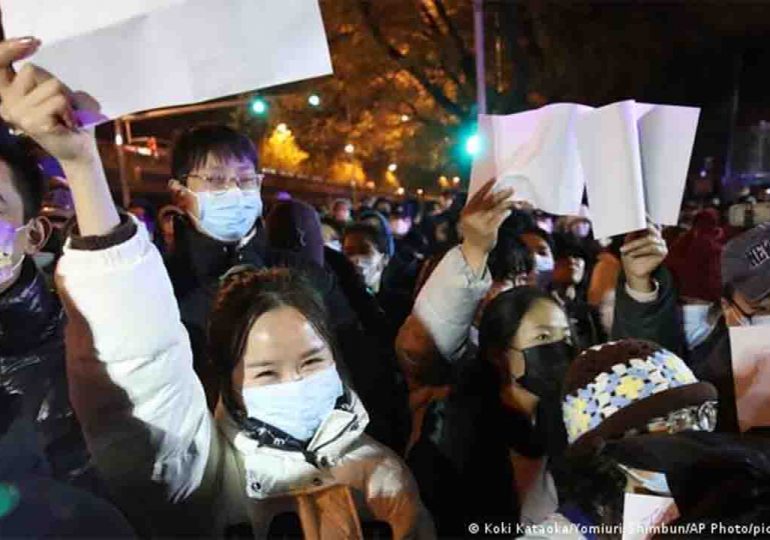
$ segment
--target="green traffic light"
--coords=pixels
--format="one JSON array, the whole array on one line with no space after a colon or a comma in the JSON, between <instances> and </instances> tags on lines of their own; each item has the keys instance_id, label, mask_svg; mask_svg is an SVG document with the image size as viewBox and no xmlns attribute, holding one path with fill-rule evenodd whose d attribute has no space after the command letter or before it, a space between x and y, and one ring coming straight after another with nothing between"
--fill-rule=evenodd
<instances>
[{"instance_id":1,"label":"green traffic light","mask_svg":"<svg viewBox=\"0 0 770 540\"><path fill-rule=\"evenodd\" d=\"M268 108L267 102L261 98L257 98L252 102L251 106L251 110L254 114L258 115L262 115L266 113Z\"/></svg>"},{"instance_id":2,"label":"green traffic light","mask_svg":"<svg viewBox=\"0 0 770 540\"><path fill-rule=\"evenodd\" d=\"M481 140L480 136L476 133L474 133L467 138L465 144L465 149L466 153L470 156L476 156L480 152L481 148Z\"/></svg>"}]
</instances>

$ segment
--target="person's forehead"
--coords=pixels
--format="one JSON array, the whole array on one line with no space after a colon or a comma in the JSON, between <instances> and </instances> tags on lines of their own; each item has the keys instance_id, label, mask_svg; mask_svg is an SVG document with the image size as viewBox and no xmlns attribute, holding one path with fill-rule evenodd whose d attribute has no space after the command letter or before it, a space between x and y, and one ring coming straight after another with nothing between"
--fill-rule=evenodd
<instances>
[{"instance_id":1,"label":"person's forehead","mask_svg":"<svg viewBox=\"0 0 770 540\"><path fill-rule=\"evenodd\" d=\"M318 334L313 326L301 312L291 307L281 307L269 311L258 317L249 331L247 352L249 353L248 363L273 362L297 359L310 349L324 346L325 342Z\"/></svg>"},{"instance_id":2,"label":"person's forehead","mask_svg":"<svg viewBox=\"0 0 770 540\"><path fill-rule=\"evenodd\" d=\"M196 168L196 170L254 170L254 165L247 157L239 158L234 155L222 155L212 152L207 155L205 159L200 162Z\"/></svg>"},{"instance_id":3,"label":"person's forehead","mask_svg":"<svg viewBox=\"0 0 770 540\"><path fill-rule=\"evenodd\" d=\"M560 328L568 326L568 322L564 311L553 302L545 299L539 299L532 304L522 320L520 329L533 330L543 327L549 327Z\"/></svg>"}]
</instances>

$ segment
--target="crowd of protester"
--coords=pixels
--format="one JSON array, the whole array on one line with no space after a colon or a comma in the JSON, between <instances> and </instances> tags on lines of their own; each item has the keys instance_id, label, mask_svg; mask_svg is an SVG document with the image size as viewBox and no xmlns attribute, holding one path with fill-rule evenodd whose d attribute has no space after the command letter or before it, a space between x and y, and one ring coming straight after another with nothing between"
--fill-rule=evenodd
<instances>
[{"instance_id":1,"label":"crowd of protester","mask_svg":"<svg viewBox=\"0 0 770 540\"><path fill-rule=\"evenodd\" d=\"M621 536L602 532L622 524L625 492L674 497L671 524L760 524L770 520L770 443L761 429L739 433L729 327L770 324L770 224L739 228L728 225L718 201L685 205L680 225L603 239L592 237L590 210L584 205L576 216L553 216L515 201L515 193L489 182L471 196L448 190L437 200L335 200L320 209L284 193L269 202L262 199L259 157L249 137L223 125L194 126L180 134L173 147L166 207L137 198L124 210L114 205L92 134L72 119L72 95L49 74L32 66L11 77L10 63L32 52L34 41L0 42L2 120L26 133L21 139L2 128L0 154L0 537L160 537L455 538L473 535L476 524L511 524L510 536L581 538ZM549 528L518 530L516 524Z\"/></svg>"}]
</instances>

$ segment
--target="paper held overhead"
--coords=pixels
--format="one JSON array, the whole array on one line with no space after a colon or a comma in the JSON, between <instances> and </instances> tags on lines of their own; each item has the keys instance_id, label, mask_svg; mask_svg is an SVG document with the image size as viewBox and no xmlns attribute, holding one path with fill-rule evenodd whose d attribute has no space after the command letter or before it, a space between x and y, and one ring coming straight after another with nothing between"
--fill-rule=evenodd
<instances>
[{"instance_id":1,"label":"paper held overhead","mask_svg":"<svg viewBox=\"0 0 770 540\"><path fill-rule=\"evenodd\" d=\"M514 187L517 198L530 201L535 207L556 215L578 215L585 187L596 237L608 237L645 228L648 214L656 224L676 225L699 116L699 108L639 103L629 100L596 109L579 104L554 104L535 110L508 116L479 116L479 133L483 142L482 151L474 162L470 189L473 193L489 178L498 178L498 188Z\"/></svg>"},{"instance_id":2,"label":"paper held overhead","mask_svg":"<svg viewBox=\"0 0 770 540\"><path fill-rule=\"evenodd\" d=\"M43 46L31 61L55 73L71 88L88 92L99 101L106 119L144 110L198 102L333 73L319 5L316 0L227 0L122 0L116 3L97 0L3 0L3 23L7 37L33 35L43 40Z\"/></svg>"},{"instance_id":3,"label":"paper held overhead","mask_svg":"<svg viewBox=\"0 0 770 540\"><path fill-rule=\"evenodd\" d=\"M474 192L489 179L497 177L500 187L514 187L516 199L529 201L536 207L555 214L570 214L579 211L584 186L582 172L577 153L574 126L578 113L585 107L572 104L554 104L535 110L508 116L480 115L478 125L478 131L481 142L481 152L473 164L470 190Z\"/></svg>"}]
</instances>

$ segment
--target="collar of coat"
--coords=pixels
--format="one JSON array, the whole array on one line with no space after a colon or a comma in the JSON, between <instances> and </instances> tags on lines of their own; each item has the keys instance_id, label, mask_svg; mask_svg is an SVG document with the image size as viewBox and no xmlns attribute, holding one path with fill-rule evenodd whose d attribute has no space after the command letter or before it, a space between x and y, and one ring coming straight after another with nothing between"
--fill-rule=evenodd
<instances>
[{"instance_id":1,"label":"collar of coat","mask_svg":"<svg viewBox=\"0 0 770 540\"><path fill-rule=\"evenodd\" d=\"M335 408L323 421L313 437L302 450L273 443L268 446L242 428L220 399L215 415L218 427L228 445L234 449L238 460L242 467L242 480L245 484L246 495L254 499L265 499L311 492L327 488L338 483L333 470L353 461L351 452L361 446L363 432L369 421L368 414L354 392L346 389L348 399L347 406Z\"/></svg>"},{"instance_id":2,"label":"collar of coat","mask_svg":"<svg viewBox=\"0 0 770 540\"><path fill-rule=\"evenodd\" d=\"M369 423L368 414L357 395L351 390L346 388L335 408L322 422L315 434L307 443L303 443L278 429L256 420L250 419L245 422L237 420L221 399L218 405L215 416L219 427L230 443L244 456L262 452L279 452L283 454L293 454L292 459L300 459L317 468L328 466L338 460L348 446L357 439Z\"/></svg>"}]
</instances>

